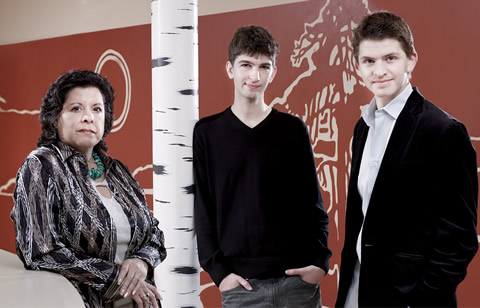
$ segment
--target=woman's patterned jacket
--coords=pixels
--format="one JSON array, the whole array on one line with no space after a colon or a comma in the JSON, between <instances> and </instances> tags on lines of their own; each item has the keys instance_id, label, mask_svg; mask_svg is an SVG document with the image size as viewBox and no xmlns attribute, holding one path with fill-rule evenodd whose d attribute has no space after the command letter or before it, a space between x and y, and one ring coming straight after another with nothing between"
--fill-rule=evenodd
<instances>
[{"instance_id":1,"label":"woman's patterned jacket","mask_svg":"<svg viewBox=\"0 0 480 308\"><path fill-rule=\"evenodd\" d=\"M14 196L14 206L10 216L15 223L17 253L27 269L52 271L63 275L77 288L87 307L108 307L118 288L117 281L120 266L114 263L116 248L116 231L112 219L97 194L89 179L88 168L84 155L60 142L53 145L38 148L29 154L18 171ZM114 197L122 207L127 216L131 226L131 239L126 258L140 258L150 266L146 281L153 283L153 270L166 256L163 233L158 227L158 221L152 216L146 203L144 192L125 165L102 152L100 156L105 165L107 182Z\"/></svg>"}]
</instances>

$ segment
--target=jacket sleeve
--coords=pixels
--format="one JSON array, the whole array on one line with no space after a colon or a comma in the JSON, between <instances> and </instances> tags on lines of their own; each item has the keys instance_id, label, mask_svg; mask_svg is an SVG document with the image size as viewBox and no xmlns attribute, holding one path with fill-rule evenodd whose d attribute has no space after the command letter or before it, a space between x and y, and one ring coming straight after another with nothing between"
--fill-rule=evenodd
<instances>
[{"instance_id":1,"label":"jacket sleeve","mask_svg":"<svg viewBox=\"0 0 480 308\"><path fill-rule=\"evenodd\" d=\"M478 250L478 237L476 228L477 220L478 182L476 155L466 128L460 122L453 120L451 124L446 127L439 138L436 162L438 167L435 175L437 190L435 200L438 206L437 224L433 238L433 250L422 282L418 289L421 294L418 298L423 298L428 305L442 302L442 293L454 292L459 283L465 278L468 265Z\"/></svg>"},{"instance_id":2,"label":"jacket sleeve","mask_svg":"<svg viewBox=\"0 0 480 308\"><path fill-rule=\"evenodd\" d=\"M206 157L207 151L201 135L199 133L198 122L194 130L193 145L193 161L195 181L194 217L198 246L199 261L204 270L208 272L217 287L223 279L232 272L225 259L219 245L216 226L216 211L214 202L212 196L208 173L208 165Z\"/></svg>"},{"instance_id":3,"label":"jacket sleeve","mask_svg":"<svg viewBox=\"0 0 480 308\"><path fill-rule=\"evenodd\" d=\"M159 222L156 218L152 216L146 202L144 191L125 165L117 161L122 167L122 172L125 178L129 178L127 186L123 189L133 189L127 195L136 197L132 202L136 202L143 215L145 227L145 232L144 237L141 241L136 250L133 251L127 258L137 258L141 259L147 263L149 267L149 278L153 278L153 271L167 256L165 245L164 232L158 227Z\"/></svg>"},{"instance_id":4,"label":"jacket sleeve","mask_svg":"<svg viewBox=\"0 0 480 308\"><path fill-rule=\"evenodd\" d=\"M74 251L66 246L63 241L63 235L58 232L59 218L59 212L64 210L61 205L60 191L57 189L55 181L49 172L48 162L31 155L23 163L17 175L14 193L14 205L11 216L15 226L17 254L27 269L38 270L45 270L61 274L75 284L83 284L88 285L97 290L107 299L113 297L117 288L116 279L119 269L114 263ZM88 241L92 239L79 239Z\"/></svg>"},{"instance_id":5,"label":"jacket sleeve","mask_svg":"<svg viewBox=\"0 0 480 308\"><path fill-rule=\"evenodd\" d=\"M151 283L153 282L154 273L154 269L166 258L167 254L166 249L164 243L165 243L163 231L158 228L159 221L151 215L147 205L145 202L144 207L146 207L146 212L144 216L147 221L145 222L147 226L146 233L139 246L132 253L128 255L128 259L134 258L138 258L144 261L148 266L147 280Z\"/></svg>"},{"instance_id":6,"label":"jacket sleeve","mask_svg":"<svg viewBox=\"0 0 480 308\"><path fill-rule=\"evenodd\" d=\"M164 245L164 236L163 232L158 227L159 221L154 217L149 214L151 217L148 217L150 226L144 242L139 249L132 253L128 258L139 258L146 262L149 266L151 272L156 267L166 258L167 254L166 249Z\"/></svg>"}]
</instances>

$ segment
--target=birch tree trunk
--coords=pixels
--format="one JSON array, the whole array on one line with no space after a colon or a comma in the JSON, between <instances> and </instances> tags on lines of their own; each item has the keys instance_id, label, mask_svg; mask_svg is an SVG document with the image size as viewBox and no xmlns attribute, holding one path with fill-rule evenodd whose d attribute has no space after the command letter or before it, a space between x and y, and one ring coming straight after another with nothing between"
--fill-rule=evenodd
<instances>
[{"instance_id":1,"label":"birch tree trunk","mask_svg":"<svg viewBox=\"0 0 480 308\"><path fill-rule=\"evenodd\" d=\"M193 166L192 141L194 125L198 119L198 53L197 0L153 0L151 4L152 14L152 96L153 132L153 154L154 176L153 180L154 200L154 215L160 222L160 228L164 231L168 257L155 271L156 285L163 296L163 307L200 307L200 277L195 234L193 228Z\"/></svg>"}]
</instances>

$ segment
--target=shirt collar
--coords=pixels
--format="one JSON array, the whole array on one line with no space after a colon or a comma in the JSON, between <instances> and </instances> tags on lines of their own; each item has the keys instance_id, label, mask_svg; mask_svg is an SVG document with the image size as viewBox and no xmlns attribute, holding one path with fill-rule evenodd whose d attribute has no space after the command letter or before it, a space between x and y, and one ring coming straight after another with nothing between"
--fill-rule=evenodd
<instances>
[{"instance_id":1,"label":"shirt collar","mask_svg":"<svg viewBox=\"0 0 480 308\"><path fill-rule=\"evenodd\" d=\"M74 155L79 155L80 153L73 148L67 145L60 141L58 143L52 144L53 148L57 151L64 162Z\"/></svg>"},{"instance_id":2,"label":"shirt collar","mask_svg":"<svg viewBox=\"0 0 480 308\"><path fill-rule=\"evenodd\" d=\"M67 145L60 141L59 141L54 144L51 145L59 155L61 158L63 162L65 162L71 157L77 156L78 157L82 157L86 164L85 158L83 155L72 147ZM98 153L105 167L106 171L108 171L112 165L113 161L105 152L100 152Z\"/></svg>"},{"instance_id":3,"label":"shirt collar","mask_svg":"<svg viewBox=\"0 0 480 308\"><path fill-rule=\"evenodd\" d=\"M373 98L365 110L362 116L367 125L370 127L374 125L375 119L375 112L381 110L382 110L388 114L396 120L403 109L409 97L413 91L413 89L410 83L408 83L404 90L391 101L384 107L378 110L376 103L375 98Z\"/></svg>"}]
</instances>

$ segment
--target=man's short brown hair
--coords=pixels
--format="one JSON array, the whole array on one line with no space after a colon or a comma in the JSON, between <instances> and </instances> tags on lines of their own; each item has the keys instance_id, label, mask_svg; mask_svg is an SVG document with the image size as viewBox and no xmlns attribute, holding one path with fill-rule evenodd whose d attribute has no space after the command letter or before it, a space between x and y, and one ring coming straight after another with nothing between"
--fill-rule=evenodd
<instances>
[{"instance_id":1,"label":"man's short brown hair","mask_svg":"<svg viewBox=\"0 0 480 308\"><path fill-rule=\"evenodd\" d=\"M268 30L260 26L254 25L250 25L238 28L229 45L229 62L233 65L236 58L240 55L244 54L249 56L264 55L270 58L274 66L275 64L276 57L279 51L279 46Z\"/></svg>"},{"instance_id":2,"label":"man's short brown hair","mask_svg":"<svg viewBox=\"0 0 480 308\"><path fill-rule=\"evenodd\" d=\"M408 25L402 18L392 13L384 11L380 11L363 17L358 26L353 31L353 36L352 43L354 52L354 56L358 63L359 51L359 46L362 41L367 40L373 40L394 39L400 42L402 48L408 57L415 53L413 38L412 34Z\"/></svg>"}]
</instances>

